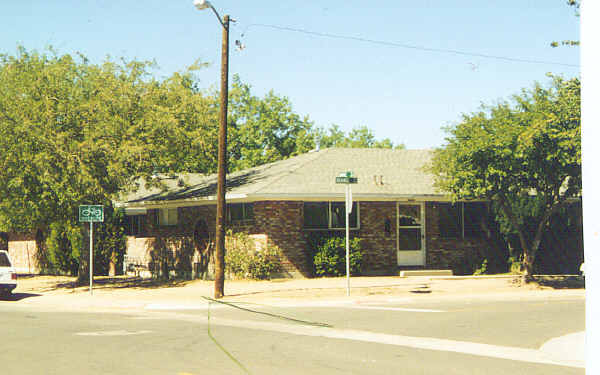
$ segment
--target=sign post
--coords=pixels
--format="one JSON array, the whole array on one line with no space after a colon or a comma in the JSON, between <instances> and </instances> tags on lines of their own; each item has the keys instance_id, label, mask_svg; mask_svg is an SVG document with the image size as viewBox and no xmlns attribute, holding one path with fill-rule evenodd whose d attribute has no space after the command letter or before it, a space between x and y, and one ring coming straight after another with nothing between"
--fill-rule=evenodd
<instances>
[{"instance_id":1,"label":"sign post","mask_svg":"<svg viewBox=\"0 0 600 375\"><path fill-rule=\"evenodd\" d=\"M90 233L89 256L89 285L90 295L94 294L93 293L93 227L93 222L103 222L104 218L103 205L79 205L79 222L90 222Z\"/></svg>"},{"instance_id":2,"label":"sign post","mask_svg":"<svg viewBox=\"0 0 600 375\"><path fill-rule=\"evenodd\" d=\"M350 294L350 264L349 241L349 217L352 210L352 197L351 184L356 184L358 180L350 170L346 172L341 174L335 179L337 184L346 184L345 207L346 241L346 273L347 295L348 297Z\"/></svg>"}]
</instances>

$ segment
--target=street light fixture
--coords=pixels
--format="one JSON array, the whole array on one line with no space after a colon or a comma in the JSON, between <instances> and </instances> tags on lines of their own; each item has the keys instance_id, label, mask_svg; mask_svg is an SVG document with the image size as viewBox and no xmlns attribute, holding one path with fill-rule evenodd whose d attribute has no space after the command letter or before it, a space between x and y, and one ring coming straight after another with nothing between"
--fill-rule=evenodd
<instances>
[{"instance_id":1,"label":"street light fixture","mask_svg":"<svg viewBox=\"0 0 600 375\"><path fill-rule=\"evenodd\" d=\"M228 14L222 18L208 0L194 0L193 4L199 10L204 10L210 7L223 27L222 39L221 80L220 103L220 115L218 145L218 169L217 192L216 232L215 263L215 275L214 298L222 298L224 295L224 268L225 238L225 226L226 204L225 199L226 183L227 119L228 91L228 70L229 48L229 26L230 18Z\"/></svg>"}]
</instances>

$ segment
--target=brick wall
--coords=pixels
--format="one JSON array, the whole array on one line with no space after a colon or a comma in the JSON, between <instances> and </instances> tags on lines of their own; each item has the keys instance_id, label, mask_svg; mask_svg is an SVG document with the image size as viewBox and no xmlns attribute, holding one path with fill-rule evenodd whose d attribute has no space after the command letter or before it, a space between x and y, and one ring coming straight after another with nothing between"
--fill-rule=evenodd
<instances>
[{"instance_id":1,"label":"brick wall","mask_svg":"<svg viewBox=\"0 0 600 375\"><path fill-rule=\"evenodd\" d=\"M303 202L287 201L266 201L264 202L255 202L254 207L255 224L254 231L257 233L262 233L267 236L269 244L275 245L282 251L284 258L283 264L285 273L289 276L295 277L297 276L310 277L312 273L307 251L309 246L303 233Z\"/></svg>"},{"instance_id":2,"label":"brick wall","mask_svg":"<svg viewBox=\"0 0 600 375\"><path fill-rule=\"evenodd\" d=\"M289 201L263 201L254 203L254 222L243 226L229 226L234 231L244 231L255 237L262 247L266 243L277 246L283 253L284 275L291 277L312 277L312 263L309 237L319 233L303 229L303 202ZM358 236L362 238L363 258L363 273L367 275L390 275L397 274L396 225L396 202L359 202L360 230L351 230L351 236ZM459 274L471 271L472 264L481 263L485 241L480 239L445 239L440 236L437 214L433 202L426 203L426 269L452 269ZM164 227L156 225L157 210L149 210L144 223L145 227L138 238L128 240L128 254L139 259L148 254L152 237L159 235L193 236L195 225L200 219L206 222L210 238L214 239L215 229L216 205L178 208L178 226ZM344 231L336 231L335 235L344 236Z\"/></svg>"},{"instance_id":3,"label":"brick wall","mask_svg":"<svg viewBox=\"0 0 600 375\"><path fill-rule=\"evenodd\" d=\"M310 276L310 268L307 263L305 239L302 235L302 202L255 202L254 207L254 223L246 225L231 225L227 228L235 232L242 231L249 233L251 237L255 239L257 248L261 248L268 244L279 247L284 257L283 261L284 275L292 277L302 276L306 277ZM149 210L143 221L143 227L139 236L129 236L128 241L127 259L149 261L153 238L157 236L193 236L196 223L200 220L205 220L211 240L215 238L216 205L205 206L183 207L178 209L178 224L174 226L157 226L156 221L158 210Z\"/></svg>"},{"instance_id":4,"label":"brick wall","mask_svg":"<svg viewBox=\"0 0 600 375\"><path fill-rule=\"evenodd\" d=\"M362 239L362 246L364 255L363 260L363 274L368 275L385 275L394 274L397 268L396 235L396 202L360 202L359 214L360 220L360 229L357 233ZM386 221L390 225L386 228Z\"/></svg>"}]
</instances>

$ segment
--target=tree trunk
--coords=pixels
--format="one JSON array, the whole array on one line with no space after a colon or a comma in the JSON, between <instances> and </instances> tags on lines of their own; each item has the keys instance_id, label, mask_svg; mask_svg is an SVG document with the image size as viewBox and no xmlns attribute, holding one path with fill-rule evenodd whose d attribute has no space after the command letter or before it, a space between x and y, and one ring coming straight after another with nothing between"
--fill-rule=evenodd
<instances>
[{"instance_id":1,"label":"tree trunk","mask_svg":"<svg viewBox=\"0 0 600 375\"><path fill-rule=\"evenodd\" d=\"M38 228L35 233L35 238L36 248L35 259L38 269L43 273L47 273L50 267L49 261L47 256L45 240L46 240L46 233L44 229Z\"/></svg>"},{"instance_id":2,"label":"tree trunk","mask_svg":"<svg viewBox=\"0 0 600 375\"><path fill-rule=\"evenodd\" d=\"M535 254L533 254L529 251L524 251L523 264L523 268L525 280L528 282L533 280L533 268L535 260Z\"/></svg>"},{"instance_id":3,"label":"tree trunk","mask_svg":"<svg viewBox=\"0 0 600 375\"><path fill-rule=\"evenodd\" d=\"M523 251L523 266L525 281L532 281L533 279L534 267L536 255L540 245L545 228L551 217L562 205L565 201L560 201L553 204L545 210L536 228L536 232L533 240L529 244L522 229L519 225L511 209L506 202L506 201L501 198L500 200L501 206L505 214L509 219L513 228L517 231Z\"/></svg>"},{"instance_id":4,"label":"tree trunk","mask_svg":"<svg viewBox=\"0 0 600 375\"><path fill-rule=\"evenodd\" d=\"M116 259L116 254L113 253L111 256L109 263L109 276L112 277L116 276L116 262L113 260Z\"/></svg>"},{"instance_id":5,"label":"tree trunk","mask_svg":"<svg viewBox=\"0 0 600 375\"><path fill-rule=\"evenodd\" d=\"M489 217L482 217L480 224L482 230L485 236L488 246L485 250L485 256L488 262L487 268L489 273L502 273L507 272L508 268L509 248L507 243L502 238L496 225L494 225Z\"/></svg>"}]
</instances>

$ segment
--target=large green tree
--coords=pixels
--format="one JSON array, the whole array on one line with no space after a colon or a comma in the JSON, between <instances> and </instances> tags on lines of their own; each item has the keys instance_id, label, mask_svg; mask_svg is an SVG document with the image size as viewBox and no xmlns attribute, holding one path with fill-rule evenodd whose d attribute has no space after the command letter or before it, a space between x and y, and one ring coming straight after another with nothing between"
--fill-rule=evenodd
<instances>
[{"instance_id":1,"label":"large green tree","mask_svg":"<svg viewBox=\"0 0 600 375\"><path fill-rule=\"evenodd\" d=\"M51 223L62 223L53 229L77 227L77 207L81 204L110 204L125 189L129 189L140 176L148 178L156 170L211 169L211 158L202 157L213 154L213 142L207 141L214 132L217 110L211 109L212 100L195 94L189 72L176 74L160 83L149 76L150 63L133 61L118 63L108 61L100 65L92 65L82 56L59 55L55 53L41 54L20 48L17 56L1 55L0 63L0 229L7 231L37 230L38 245L42 246Z\"/></svg>"},{"instance_id":2,"label":"large green tree","mask_svg":"<svg viewBox=\"0 0 600 375\"><path fill-rule=\"evenodd\" d=\"M431 168L438 188L451 194L454 199L487 199L496 204L510 227L518 236L523 253L523 261L526 277L532 275L536 254L551 216L571 198L579 197L581 190L581 156L580 79L567 80L554 76L550 87L543 87L537 83L531 90L524 90L510 102L502 102L493 106L484 106L481 111L463 116L462 122L447 128L446 144L436 151Z\"/></svg>"}]
</instances>

